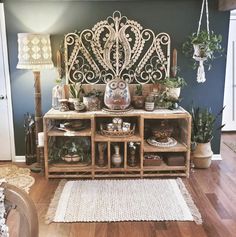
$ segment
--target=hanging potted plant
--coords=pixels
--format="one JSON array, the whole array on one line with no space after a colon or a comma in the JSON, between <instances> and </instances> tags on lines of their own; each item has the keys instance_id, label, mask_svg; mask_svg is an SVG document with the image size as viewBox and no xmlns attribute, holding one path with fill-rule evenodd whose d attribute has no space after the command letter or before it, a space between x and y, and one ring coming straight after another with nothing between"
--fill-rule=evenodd
<instances>
[{"instance_id":1,"label":"hanging potted plant","mask_svg":"<svg viewBox=\"0 0 236 237\"><path fill-rule=\"evenodd\" d=\"M222 36L220 34L218 35L213 32L209 33L205 30L201 30L198 34L196 32L191 34L183 45L182 50L185 56L189 57L189 56L193 57L194 61L194 68L198 67L197 66L197 61L202 60L206 63L208 63L208 67L209 71L211 68L211 62L216 58L221 56L223 51L224 51L221 45L222 40Z\"/></svg>"},{"instance_id":2,"label":"hanging potted plant","mask_svg":"<svg viewBox=\"0 0 236 237\"><path fill-rule=\"evenodd\" d=\"M217 119L222 113L224 108L216 115L213 114L210 109L202 109L198 107L199 108L193 108L191 109L192 123L191 138L193 145L194 143L193 156L193 162L195 167L198 168L207 168L210 166L213 153L211 147L211 141L213 138L214 126ZM219 130L225 126L223 125L218 128L218 130Z\"/></svg>"},{"instance_id":3,"label":"hanging potted plant","mask_svg":"<svg viewBox=\"0 0 236 237\"><path fill-rule=\"evenodd\" d=\"M197 82L202 83L206 81L205 75L204 64L208 64L208 71L211 67L211 61L212 61L217 57L222 55L223 49L221 46L222 36L216 34L212 31L210 31L209 26L209 19L208 0L203 0L202 3L201 12L198 26L198 30L190 35L185 43L183 44L182 49L184 55L192 57L195 61L194 64L194 68L196 68L198 63L197 80ZM201 30L201 24L204 8L206 9L206 30Z\"/></svg>"}]
</instances>

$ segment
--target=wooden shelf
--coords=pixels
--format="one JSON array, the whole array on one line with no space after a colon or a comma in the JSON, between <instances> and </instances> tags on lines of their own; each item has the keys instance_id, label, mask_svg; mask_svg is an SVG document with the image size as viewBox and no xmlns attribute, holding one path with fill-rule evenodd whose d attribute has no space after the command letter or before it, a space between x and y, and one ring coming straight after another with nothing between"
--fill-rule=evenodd
<instances>
[{"instance_id":1,"label":"wooden shelf","mask_svg":"<svg viewBox=\"0 0 236 237\"><path fill-rule=\"evenodd\" d=\"M178 142L175 146L171 147L158 147L150 145L145 141L144 140L144 144L143 148L144 152L187 152L188 150L187 146L184 145Z\"/></svg>"},{"instance_id":2,"label":"wooden shelf","mask_svg":"<svg viewBox=\"0 0 236 237\"><path fill-rule=\"evenodd\" d=\"M50 130L49 130L47 134L49 136L91 136L91 128L87 128L83 130L77 131L65 131L67 132L60 130L59 130L55 128L54 128Z\"/></svg>"},{"instance_id":3,"label":"wooden shelf","mask_svg":"<svg viewBox=\"0 0 236 237\"><path fill-rule=\"evenodd\" d=\"M123 137L116 137L106 136L96 133L94 139L95 141L104 142L109 141L114 142L118 142L133 141L140 142L142 140L138 133L135 134L131 136Z\"/></svg>"},{"instance_id":4,"label":"wooden shelf","mask_svg":"<svg viewBox=\"0 0 236 237\"><path fill-rule=\"evenodd\" d=\"M135 177L139 178L148 177L173 177L175 176L188 177L190 168L190 153L191 131L191 117L188 112L181 108L173 111L167 109L161 110L157 110L150 112L142 110L131 110L125 113L120 114L114 113L110 113L103 111L93 111L81 113L77 113L73 111L62 112L51 109L44 117L44 134L45 144L44 148L45 166L45 172L46 178L112 178ZM48 160L49 150L54 145L48 142L55 140L48 137L64 137L66 136L78 137L90 137L91 145L91 165L81 166L81 164L59 163L50 164ZM173 129L178 128L173 135L178 141L177 145L170 147L158 147L150 145L146 142L145 137L146 132L144 127L151 121L154 125L164 119L174 119L171 124L176 124ZM97 132L100 124L111 120L115 117L122 117L124 121L131 121L136 123L136 132L133 136L121 137L111 137L102 135ZM169 166L164 163L159 166L143 166L145 152L155 153L170 152L183 153L186 162L184 166ZM61 119L65 120L78 119L86 119L90 120L90 127L80 131L74 131L66 132L50 127L58 123ZM120 151L123 159L122 167L118 168L112 167L112 145L116 142L120 147ZM135 156L139 164L135 167L128 166L129 156L129 152L128 143L132 141L140 143ZM100 142L106 143L105 157L107 163L105 167L99 167L96 162L99 154L98 145L96 145Z\"/></svg>"},{"instance_id":5,"label":"wooden shelf","mask_svg":"<svg viewBox=\"0 0 236 237\"><path fill-rule=\"evenodd\" d=\"M159 166L144 166L143 169L145 171L167 171L182 170L186 170L186 166L173 166L161 165Z\"/></svg>"},{"instance_id":6,"label":"wooden shelf","mask_svg":"<svg viewBox=\"0 0 236 237\"><path fill-rule=\"evenodd\" d=\"M92 169L92 166L90 165L71 164L69 163L58 163L56 164L50 164L48 168L49 172L71 172L71 173L73 172L88 171Z\"/></svg>"}]
</instances>

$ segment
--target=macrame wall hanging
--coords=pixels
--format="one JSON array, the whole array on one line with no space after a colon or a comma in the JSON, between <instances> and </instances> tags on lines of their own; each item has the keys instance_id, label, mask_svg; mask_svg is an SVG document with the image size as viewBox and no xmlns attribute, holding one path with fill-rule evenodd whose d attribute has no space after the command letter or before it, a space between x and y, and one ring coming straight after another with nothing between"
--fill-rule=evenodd
<instances>
[{"instance_id":1,"label":"macrame wall hanging","mask_svg":"<svg viewBox=\"0 0 236 237\"><path fill-rule=\"evenodd\" d=\"M209 46L206 44L195 44L193 45L194 49L193 59L199 62L199 64L197 72L197 82L199 83L203 83L206 81L204 65L204 60L205 62L208 58L208 53L209 49L207 47ZM203 0L201 10L200 17L198 25L197 36L199 35L201 27L203 13L205 7L206 15L206 24L207 28L208 40L210 39L209 20L209 19L208 0ZM210 55L210 52L209 53Z\"/></svg>"}]
</instances>

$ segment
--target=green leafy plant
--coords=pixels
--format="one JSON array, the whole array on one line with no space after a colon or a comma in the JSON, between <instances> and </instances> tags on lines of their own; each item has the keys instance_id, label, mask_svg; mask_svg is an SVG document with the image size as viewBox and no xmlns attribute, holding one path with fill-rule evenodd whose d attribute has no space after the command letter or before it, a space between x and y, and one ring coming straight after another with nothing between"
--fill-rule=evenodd
<instances>
[{"instance_id":1,"label":"green leafy plant","mask_svg":"<svg viewBox=\"0 0 236 237\"><path fill-rule=\"evenodd\" d=\"M134 92L136 96L142 96L142 91L143 89L141 84L137 84L139 85L136 85L135 92Z\"/></svg>"},{"instance_id":2,"label":"green leafy plant","mask_svg":"<svg viewBox=\"0 0 236 237\"><path fill-rule=\"evenodd\" d=\"M103 92L99 90L94 89L85 94L85 97L99 97L99 98L103 97L104 93Z\"/></svg>"},{"instance_id":3,"label":"green leafy plant","mask_svg":"<svg viewBox=\"0 0 236 237\"><path fill-rule=\"evenodd\" d=\"M82 93L84 93L84 89L82 87L81 83L77 83L75 84L69 84L69 88L70 94L73 98L77 98L78 100L80 98Z\"/></svg>"},{"instance_id":4,"label":"green leafy plant","mask_svg":"<svg viewBox=\"0 0 236 237\"><path fill-rule=\"evenodd\" d=\"M81 160L81 161L86 162L90 161L91 157L90 152L91 154L90 145L91 145L89 139L85 137L84 138L80 137L79 139L71 138L66 139L58 138L55 143L55 139L51 138L50 137L49 144L49 158L50 162L60 162L65 155L79 155Z\"/></svg>"},{"instance_id":5,"label":"green leafy plant","mask_svg":"<svg viewBox=\"0 0 236 237\"><path fill-rule=\"evenodd\" d=\"M222 54L224 50L221 45L222 39L222 35L218 35L216 34L212 31L208 34L209 33L205 30L201 30L197 36L197 32L192 33L191 35L187 37L187 41L183 43L182 47L182 51L183 53L186 57L190 57L192 58L194 51L193 45L201 44L201 57L207 57L207 60L203 63L208 63L209 67L208 66L209 71L211 67L211 62L218 57L222 56ZM193 60L194 64L193 67L196 68L197 66L197 62Z\"/></svg>"},{"instance_id":6,"label":"green leafy plant","mask_svg":"<svg viewBox=\"0 0 236 237\"><path fill-rule=\"evenodd\" d=\"M205 143L210 142L213 137L214 127L215 123L218 118L222 113L224 109L224 108L216 115L213 114L210 109L205 109L197 107L197 108L192 107L190 113L192 117L192 123L191 138L192 142L203 143ZM216 129L219 130L225 126L223 125L219 127Z\"/></svg>"},{"instance_id":7,"label":"green leafy plant","mask_svg":"<svg viewBox=\"0 0 236 237\"><path fill-rule=\"evenodd\" d=\"M185 82L184 78L180 77L170 77L157 81L161 84L167 87L172 88L177 88L182 87L187 85L186 80Z\"/></svg>"}]
</instances>

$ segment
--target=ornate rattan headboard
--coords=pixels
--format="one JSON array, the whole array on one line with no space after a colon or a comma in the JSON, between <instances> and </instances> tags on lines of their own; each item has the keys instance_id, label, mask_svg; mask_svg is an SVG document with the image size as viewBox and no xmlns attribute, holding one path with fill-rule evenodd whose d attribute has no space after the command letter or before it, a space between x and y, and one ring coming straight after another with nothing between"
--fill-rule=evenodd
<instances>
[{"instance_id":1,"label":"ornate rattan headboard","mask_svg":"<svg viewBox=\"0 0 236 237\"><path fill-rule=\"evenodd\" d=\"M79 82L87 84L106 83L110 80L116 78L120 78L129 83L138 84L152 83L157 80L165 78L169 76L170 66L170 36L166 33L160 33L155 35L153 31L149 29L145 29L137 22L133 20L129 20L126 16L122 16L119 11L115 11L112 16L110 16L105 20L99 22L91 29L86 29L78 33L68 33L65 37L65 61L66 77L67 83L74 83Z\"/></svg>"}]
</instances>

